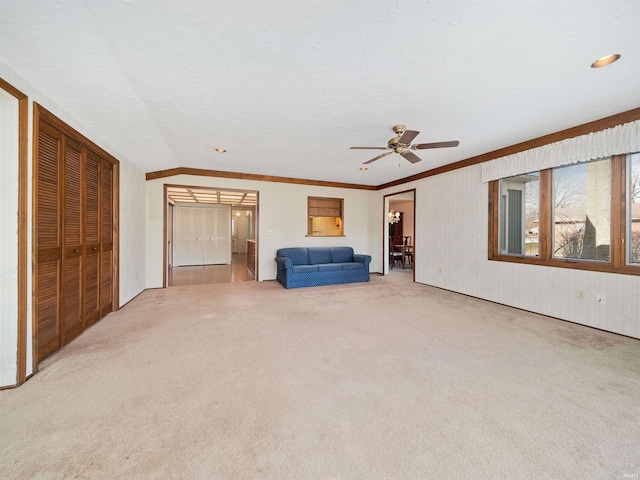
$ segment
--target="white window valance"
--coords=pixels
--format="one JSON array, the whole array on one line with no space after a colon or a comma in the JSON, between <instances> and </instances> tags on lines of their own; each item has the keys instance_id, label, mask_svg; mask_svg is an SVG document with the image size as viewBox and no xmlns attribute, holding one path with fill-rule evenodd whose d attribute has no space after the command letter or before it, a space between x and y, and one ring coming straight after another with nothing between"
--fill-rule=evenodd
<instances>
[{"instance_id":1,"label":"white window valance","mask_svg":"<svg viewBox=\"0 0 640 480\"><path fill-rule=\"evenodd\" d=\"M482 183L521 174L587 161L600 158L640 151L640 120L585 135L571 138L489 161L482 164Z\"/></svg>"}]
</instances>

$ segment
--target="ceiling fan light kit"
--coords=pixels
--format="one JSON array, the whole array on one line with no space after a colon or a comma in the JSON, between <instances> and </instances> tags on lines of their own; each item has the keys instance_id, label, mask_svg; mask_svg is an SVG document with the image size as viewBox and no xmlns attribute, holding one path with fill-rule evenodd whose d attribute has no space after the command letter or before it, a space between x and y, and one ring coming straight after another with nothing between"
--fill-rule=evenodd
<instances>
[{"instance_id":1,"label":"ceiling fan light kit","mask_svg":"<svg viewBox=\"0 0 640 480\"><path fill-rule=\"evenodd\" d=\"M437 148L458 147L459 141L452 141L429 143L411 145L411 141L420 133L419 131L407 130L405 125L400 124L394 126L392 129L397 136L388 141L387 147L350 147L350 149L364 149L387 150L391 150L375 157L362 164L368 164L373 162L393 153L397 153L410 162L415 164L422 159L409 150L416 150Z\"/></svg>"}]
</instances>

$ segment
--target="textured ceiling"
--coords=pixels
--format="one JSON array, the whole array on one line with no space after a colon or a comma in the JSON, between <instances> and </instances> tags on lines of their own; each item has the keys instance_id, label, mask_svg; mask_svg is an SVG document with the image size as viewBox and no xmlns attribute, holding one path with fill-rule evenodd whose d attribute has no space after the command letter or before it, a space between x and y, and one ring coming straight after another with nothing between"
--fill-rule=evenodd
<instances>
[{"instance_id":1,"label":"textured ceiling","mask_svg":"<svg viewBox=\"0 0 640 480\"><path fill-rule=\"evenodd\" d=\"M293 0L285 1L93 0L0 0L0 60L98 136L92 140L147 172L177 167L186 167L374 185L378 185L536 137L640 106L640 3L636 1L417 1ZM392 126L401 123L421 132L414 144L459 139L460 147L416 152L424 161L412 165L395 153L360 170L361 163L381 152L349 150L350 145L384 145L393 135ZM587 66L598 57L616 52L623 58L607 68L592 70ZM217 147L226 148L226 155L214 152Z\"/></svg>"}]
</instances>

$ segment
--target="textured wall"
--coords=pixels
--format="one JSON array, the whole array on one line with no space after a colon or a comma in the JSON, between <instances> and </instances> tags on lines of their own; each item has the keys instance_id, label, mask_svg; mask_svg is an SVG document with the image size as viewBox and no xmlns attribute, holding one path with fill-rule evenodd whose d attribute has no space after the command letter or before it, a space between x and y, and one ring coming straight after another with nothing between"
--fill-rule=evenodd
<instances>
[{"instance_id":1,"label":"textured wall","mask_svg":"<svg viewBox=\"0 0 640 480\"><path fill-rule=\"evenodd\" d=\"M144 250L146 243L145 221L144 223L146 202L145 191L145 174L130 163L121 161L120 166L120 305L125 304L144 289L145 261Z\"/></svg>"},{"instance_id":2,"label":"textured wall","mask_svg":"<svg viewBox=\"0 0 640 480\"><path fill-rule=\"evenodd\" d=\"M2 207L2 215L0 215L0 248L2 252L0 259L0 386L12 385L16 383L17 365L18 297L17 281L18 263L18 244L17 240L18 220L18 100L0 89L0 203Z\"/></svg>"},{"instance_id":3,"label":"textured wall","mask_svg":"<svg viewBox=\"0 0 640 480\"><path fill-rule=\"evenodd\" d=\"M28 254L27 275L27 292L32 292L32 258L30 253L32 249L32 175L33 101L38 103L75 129L90 139L120 160L120 249L120 301L121 305L144 289L145 227L145 175L136 168L123 156L103 142L99 132L90 131L28 82L5 64L0 62L0 77L29 97L28 120L28 146L27 150L28 160L27 223L27 250ZM29 375L33 372L31 339L33 334L32 327L32 300L30 295L27 302L27 317L26 374ZM11 257L2 253L2 261L11 261ZM1 208L4 216L9 209L4 203ZM17 183L13 187L17 193ZM138 271L138 278L134 278ZM10 186L14 183L9 181Z\"/></svg>"},{"instance_id":4,"label":"textured wall","mask_svg":"<svg viewBox=\"0 0 640 480\"><path fill-rule=\"evenodd\" d=\"M492 261L487 260L488 243L488 186L480 182L480 166L472 166L421 180L401 187L416 186L416 241L418 246L416 272L416 281L423 283L609 331L640 338L640 295L640 277ZM602 305L596 303L596 294L606 295L606 303ZM584 290L584 299L578 299L577 290ZM451 192L464 192L454 196Z\"/></svg>"},{"instance_id":5,"label":"textured wall","mask_svg":"<svg viewBox=\"0 0 640 480\"><path fill-rule=\"evenodd\" d=\"M376 192L371 191L231 179L180 175L147 182L147 231L146 288L162 287L162 264L163 184L175 184L253 190L259 191L258 226L258 256L259 280L275 279L276 273L275 255L277 248L303 246L352 246L356 253L372 254L371 272L379 270L379 257L375 254L378 246L374 240L382 227L382 223L369 214L375 206ZM344 198L344 237L307 237L307 196Z\"/></svg>"}]
</instances>

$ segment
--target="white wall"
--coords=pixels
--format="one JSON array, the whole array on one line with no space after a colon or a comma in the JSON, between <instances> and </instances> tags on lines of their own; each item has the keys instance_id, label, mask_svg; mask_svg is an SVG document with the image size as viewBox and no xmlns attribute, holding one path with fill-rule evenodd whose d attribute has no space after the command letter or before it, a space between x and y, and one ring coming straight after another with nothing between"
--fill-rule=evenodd
<instances>
[{"instance_id":1,"label":"white wall","mask_svg":"<svg viewBox=\"0 0 640 480\"><path fill-rule=\"evenodd\" d=\"M145 289L145 256L144 252L146 241L145 219L146 215L145 200L145 174L131 163L120 160L120 272L119 299L121 307Z\"/></svg>"},{"instance_id":2,"label":"white wall","mask_svg":"<svg viewBox=\"0 0 640 480\"><path fill-rule=\"evenodd\" d=\"M147 181L146 262L146 288L161 288L163 280L162 270L163 260L163 184L186 185L259 191L258 224L258 280L271 280L276 278L276 265L274 260L278 248L301 246L334 246L341 245L353 247L356 253L369 254L373 256L371 272L379 271L379 255L374 254L381 244L374 239L381 236L382 221L380 217L372 213L376 204L377 192L373 191L244 180L183 175ZM307 196L319 196L344 198L344 229L345 237L307 237Z\"/></svg>"},{"instance_id":3,"label":"white wall","mask_svg":"<svg viewBox=\"0 0 640 480\"><path fill-rule=\"evenodd\" d=\"M17 379L18 287L18 185L19 148L18 121L19 115L18 100L0 88L0 203L2 207L2 214L0 218L0 250L2 254L0 258L0 386L14 385Z\"/></svg>"},{"instance_id":4,"label":"white wall","mask_svg":"<svg viewBox=\"0 0 640 480\"><path fill-rule=\"evenodd\" d=\"M398 190L416 187L416 281L546 315L630 336L640 339L640 277L493 261L488 261L488 185L481 183L480 166L472 166L403 185ZM596 304L596 294L605 294L606 305ZM577 290L586 292L583 300L577 298ZM394 189L387 189L380 194L391 194Z\"/></svg>"},{"instance_id":5,"label":"white wall","mask_svg":"<svg viewBox=\"0 0 640 480\"><path fill-rule=\"evenodd\" d=\"M27 202L27 250L28 254L27 275L27 292L32 292L32 238L33 218L32 213L33 141L33 102L38 103L62 120L115 157L120 161L120 287L120 306L144 289L145 233L145 175L123 156L102 141L98 132L89 131L41 92L30 85L28 81L0 61L0 77L29 97L28 116L28 168L27 177L28 181ZM32 300L29 296L27 303L27 317L26 374L31 375L34 369L32 359ZM4 204L1 206L3 216L11 214L11 208ZM17 322L17 317L7 320L3 314L2 322ZM2 257L4 260L7 255L3 250Z\"/></svg>"}]
</instances>

